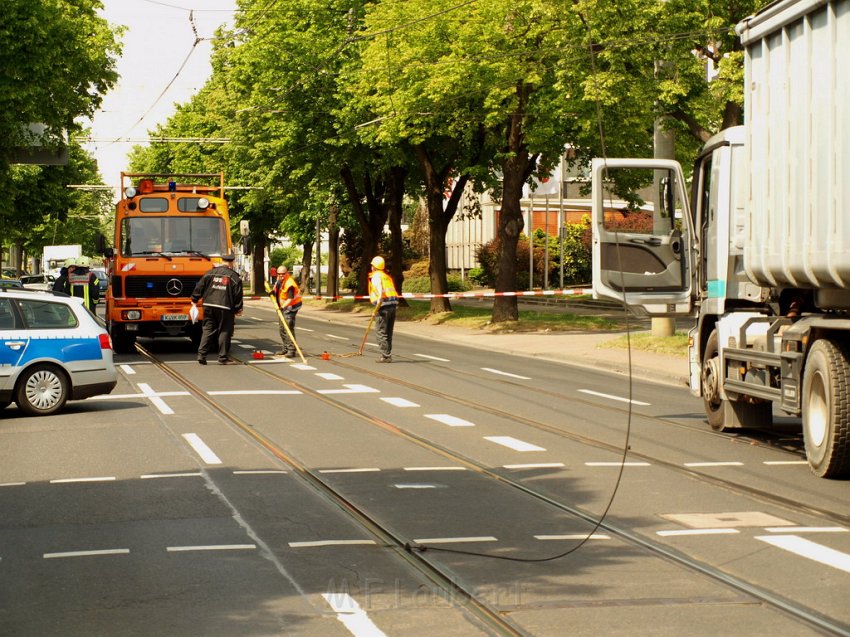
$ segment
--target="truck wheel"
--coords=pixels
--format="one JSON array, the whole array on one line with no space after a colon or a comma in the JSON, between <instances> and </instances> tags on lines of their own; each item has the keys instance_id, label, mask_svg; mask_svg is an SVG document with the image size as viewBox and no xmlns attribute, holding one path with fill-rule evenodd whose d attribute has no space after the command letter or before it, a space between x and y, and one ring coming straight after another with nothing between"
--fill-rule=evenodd
<instances>
[{"instance_id":1,"label":"truck wheel","mask_svg":"<svg viewBox=\"0 0 850 637\"><path fill-rule=\"evenodd\" d=\"M720 398L720 388L722 376L720 367L721 363L718 348L718 338L716 330L712 330L707 342L706 349L703 359L701 375L702 394L708 421L714 431L723 431L725 427L724 408L724 400Z\"/></svg>"},{"instance_id":2,"label":"truck wheel","mask_svg":"<svg viewBox=\"0 0 850 637\"><path fill-rule=\"evenodd\" d=\"M18 382L16 390L16 402L19 408L28 415L35 416L49 415L59 410L66 403L69 393L69 382L63 373L51 365L36 365L24 372Z\"/></svg>"},{"instance_id":3,"label":"truck wheel","mask_svg":"<svg viewBox=\"0 0 850 637\"><path fill-rule=\"evenodd\" d=\"M821 478L838 478L850 475L850 407L848 393L850 389L850 365L845 350L828 339L815 341L807 356L803 384L803 427L806 455L812 471Z\"/></svg>"},{"instance_id":4,"label":"truck wheel","mask_svg":"<svg viewBox=\"0 0 850 637\"><path fill-rule=\"evenodd\" d=\"M116 353L123 354L131 353L134 351L134 347L136 340L136 335L127 333L122 327L115 327L110 323L109 330L112 341L113 348Z\"/></svg>"}]
</instances>

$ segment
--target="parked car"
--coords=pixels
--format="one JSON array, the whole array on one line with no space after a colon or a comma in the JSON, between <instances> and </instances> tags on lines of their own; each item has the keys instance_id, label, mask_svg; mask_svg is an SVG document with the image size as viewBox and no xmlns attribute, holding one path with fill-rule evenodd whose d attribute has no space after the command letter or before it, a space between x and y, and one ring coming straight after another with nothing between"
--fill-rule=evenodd
<instances>
[{"instance_id":1,"label":"parked car","mask_svg":"<svg viewBox=\"0 0 850 637\"><path fill-rule=\"evenodd\" d=\"M99 285L100 297L101 301L105 301L105 297L108 286L108 277L106 271L101 269L95 269L91 272L98 278Z\"/></svg>"},{"instance_id":2,"label":"parked car","mask_svg":"<svg viewBox=\"0 0 850 637\"><path fill-rule=\"evenodd\" d=\"M61 409L68 400L77 400L111 392L118 382L110 338L102 321L87 310L82 299L48 292L24 289L0 288L0 410L13 402L27 415L38 416L52 414Z\"/></svg>"},{"instance_id":3,"label":"parked car","mask_svg":"<svg viewBox=\"0 0 850 637\"><path fill-rule=\"evenodd\" d=\"M42 290L52 290L55 278L52 274L38 274L36 275L25 275L20 278L23 288Z\"/></svg>"}]
</instances>

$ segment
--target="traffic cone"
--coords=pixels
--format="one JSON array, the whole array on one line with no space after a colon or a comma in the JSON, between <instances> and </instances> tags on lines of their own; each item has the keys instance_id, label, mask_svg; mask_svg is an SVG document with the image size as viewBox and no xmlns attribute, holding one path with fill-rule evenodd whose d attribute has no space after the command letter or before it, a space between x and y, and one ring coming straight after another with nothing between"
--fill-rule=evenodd
<instances>
[{"instance_id":1,"label":"traffic cone","mask_svg":"<svg viewBox=\"0 0 850 637\"><path fill-rule=\"evenodd\" d=\"M328 352L326 351L324 351L321 356L322 360L329 360L330 358L330 356Z\"/></svg>"},{"instance_id":2,"label":"traffic cone","mask_svg":"<svg viewBox=\"0 0 850 637\"><path fill-rule=\"evenodd\" d=\"M263 352L259 350L255 350L253 353L253 359L258 360L263 360L265 356Z\"/></svg>"}]
</instances>

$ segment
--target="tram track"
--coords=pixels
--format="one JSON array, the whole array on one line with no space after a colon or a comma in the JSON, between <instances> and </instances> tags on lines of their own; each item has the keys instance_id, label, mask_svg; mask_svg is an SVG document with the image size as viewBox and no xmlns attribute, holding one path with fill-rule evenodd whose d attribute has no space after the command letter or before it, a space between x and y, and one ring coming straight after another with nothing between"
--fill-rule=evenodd
<instances>
[{"instance_id":1,"label":"tram track","mask_svg":"<svg viewBox=\"0 0 850 637\"><path fill-rule=\"evenodd\" d=\"M290 387L325 404L404 439L560 511L570 514L592 526L594 531L601 529L629 544L701 575L761 602L800 622L831 634L850 637L850 627L836 622L816 611L632 531L596 517L592 513L558 500L511 477L494 471L476 460L288 378L281 377L263 366L246 365L249 369ZM467 608L488 627L503 635L524 635L523 630L506 618L503 612L476 596L472 586L463 586L455 572L425 557L428 549L401 535L312 471L297 458L283 449L213 397L207 394L176 369L138 345L138 351L159 369L229 421L277 458L293 468L295 475L323 497L332 502L413 568L446 593L463 599ZM623 450L607 443L556 429L549 425L427 388L334 360L335 364L438 397L479 409L586 444L617 451ZM739 485L682 468L670 463L660 462L667 468L755 497L763 497L775 504L791 507L792 501L755 490L743 489ZM843 517L813 509L809 513L843 522ZM793 502L796 511L801 509L799 502Z\"/></svg>"}]
</instances>

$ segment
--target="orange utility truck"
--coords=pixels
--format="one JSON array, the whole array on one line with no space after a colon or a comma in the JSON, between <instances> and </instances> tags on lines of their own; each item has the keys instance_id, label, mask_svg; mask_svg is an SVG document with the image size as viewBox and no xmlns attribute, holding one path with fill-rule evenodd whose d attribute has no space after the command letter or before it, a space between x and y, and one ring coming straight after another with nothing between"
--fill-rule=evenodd
<instances>
[{"instance_id":1,"label":"orange utility truck","mask_svg":"<svg viewBox=\"0 0 850 637\"><path fill-rule=\"evenodd\" d=\"M116 353L132 351L137 337L186 336L196 345L200 342L202 314L194 324L190 319L191 295L196 284L206 271L221 263L221 257L232 250L227 203L224 198L224 174L167 174L121 173L121 197L117 204L113 248L101 247L108 264L109 285L106 296L105 319Z\"/></svg>"}]
</instances>

